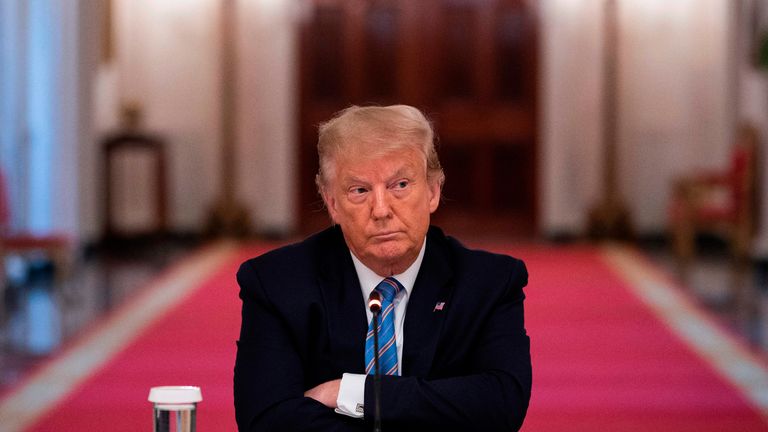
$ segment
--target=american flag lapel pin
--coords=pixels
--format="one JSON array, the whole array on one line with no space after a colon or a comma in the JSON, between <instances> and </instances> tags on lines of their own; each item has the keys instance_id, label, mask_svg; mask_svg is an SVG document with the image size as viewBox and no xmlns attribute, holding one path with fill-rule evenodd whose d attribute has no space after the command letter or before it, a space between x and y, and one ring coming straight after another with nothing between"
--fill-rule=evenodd
<instances>
[{"instance_id":1,"label":"american flag lapel pin","mask_svg":"<svg viewBox=\"0 0 768 432\"><path fill-rule=\"evenodd\" d=\"M433 310L433 312L437 311L441 311L444 309L445 303L446 302L437 302Z\"/></svg>"}]
</instances>

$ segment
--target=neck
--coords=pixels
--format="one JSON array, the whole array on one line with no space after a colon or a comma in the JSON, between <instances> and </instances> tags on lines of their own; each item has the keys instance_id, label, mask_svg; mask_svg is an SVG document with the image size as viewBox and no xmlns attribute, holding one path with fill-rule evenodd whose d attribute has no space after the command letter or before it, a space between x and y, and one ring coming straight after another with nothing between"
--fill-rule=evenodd
<instances>
[{"instance_id":1,"label":"neck","mask_svg":"<svg viewBox=\"0 0 768 432\"><path fill-rule=\"evenodd\" d=\"M382 277L388 277L404 273L415 261L417 257L413 257L409 259L402 259L395 262L387 262L383 263L379 262L370 262L367 260L360 259L361 262L367 267L373 271L378 275Z\"/></svg>"}]
</instances>

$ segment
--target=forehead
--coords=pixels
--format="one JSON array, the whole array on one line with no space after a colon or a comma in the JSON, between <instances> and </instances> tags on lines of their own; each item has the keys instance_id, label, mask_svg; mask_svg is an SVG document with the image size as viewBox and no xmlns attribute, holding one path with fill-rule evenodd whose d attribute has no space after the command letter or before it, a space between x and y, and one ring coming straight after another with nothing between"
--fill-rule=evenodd
<instances>
[{"instance_id":1,"label":"forehead","mask_svg":"<svg viewBox=\"0 0 768 432\"><path fill-rule=\"evenodd\" d=\"M338 178L343 179L355 178L362 179L374 179L406 174L412 176L420 174L426 174L426 160L422 152L414 148L401 148L382 152L352 152L338 156L336 166L336 174Z\"/></svg>"}]
</instances>

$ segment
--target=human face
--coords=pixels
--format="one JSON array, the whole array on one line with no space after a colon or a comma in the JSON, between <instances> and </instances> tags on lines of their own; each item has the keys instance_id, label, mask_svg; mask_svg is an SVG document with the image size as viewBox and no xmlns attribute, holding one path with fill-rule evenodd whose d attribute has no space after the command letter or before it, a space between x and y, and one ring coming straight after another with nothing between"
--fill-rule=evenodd
<instances>
[{"instance_id":1,"label":"human face","mask_svg":"<svg viewBox=\"0 0 768 432\"><path fill-rule=\"evenodd\" d=\"M429 226L430 216L438 207L440 194L439 182L428 182L424 155L416 149L405 149L374 156L354 155L339 156L335 163L335 174L323 192L323 197L333 221L340 225L346 242L351 251L361 262L381 276L389 276L404 272L417 258Z\"/></svg>"}]
</instances>

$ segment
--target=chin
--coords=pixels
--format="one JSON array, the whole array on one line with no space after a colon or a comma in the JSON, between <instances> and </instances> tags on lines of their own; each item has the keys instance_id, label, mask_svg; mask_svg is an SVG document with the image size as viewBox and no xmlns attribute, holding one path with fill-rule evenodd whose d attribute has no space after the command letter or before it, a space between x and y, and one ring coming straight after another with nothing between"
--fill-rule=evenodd
<instances>
[{"instance_id":1,"label":"chin","mask_svg":"<svg viewBox=\"0 0 768 432\"><path fill-rule=\"evenodd\" d=\"M382 244L377 247L374 255L379 259L386 261L394 262L404 257L408 253L410 249L407 245L400 242L396 242L396 244Z\"/></svg>"}]
</instances>

